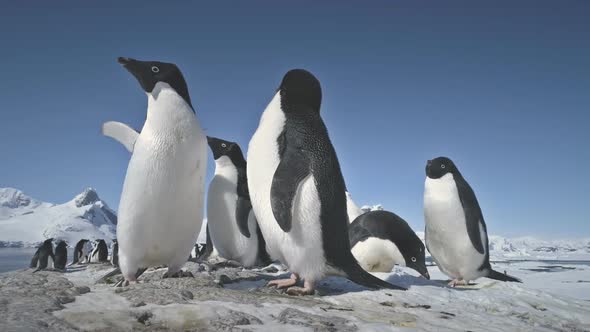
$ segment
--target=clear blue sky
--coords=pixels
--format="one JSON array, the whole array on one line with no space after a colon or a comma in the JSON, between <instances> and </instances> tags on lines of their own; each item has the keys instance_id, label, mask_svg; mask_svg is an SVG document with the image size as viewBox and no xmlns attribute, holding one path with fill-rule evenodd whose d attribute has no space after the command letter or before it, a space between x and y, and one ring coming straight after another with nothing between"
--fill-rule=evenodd
<instances>
[{"instance_id":1,"label":"clear blue sky","mask_svg":"<svg viewBox=\"0 0 590 332\"><path fill-rule=\"evenodd\" d=\"M90 185L113 207L117 207L129 156L122 146L98 134L103 121L118 120L140 129L145 118L147 98L134 78L115 62L118 55L177 63L185 75L198 118L208 134L236 141L245 149L263 111L286 70L302 66L317 75L325 92L321 111L337 151L348 187L358 204L379 203L406 219L416 230L423 230L422 200L425 160L441 155L452 157L476 191L491 233L509 236L534 235L546 238L590 236L590 172L590 1L498 1L495 6L481 7L472 1L418 2L382 0L357 2L299 1L225 1L189 6L146 1L126 2L124 8L116 1L4 2L0 5L0 186L12 186L44 201L65 202ZM209 178L213 172L213 161L209 162Z\"/></svg>"}]
</instances>

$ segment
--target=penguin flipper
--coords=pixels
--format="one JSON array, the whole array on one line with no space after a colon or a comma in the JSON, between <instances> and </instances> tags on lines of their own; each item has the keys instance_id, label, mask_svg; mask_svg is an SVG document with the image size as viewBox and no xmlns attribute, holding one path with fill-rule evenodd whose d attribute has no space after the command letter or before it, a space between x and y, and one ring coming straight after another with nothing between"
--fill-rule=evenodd
<instances>
[{"instance_id":1,"label":"penguin flipper","mask_svg":"<svg viewBox=\"0 0 590 332\"><path fill-rule=\"evenodd\" d=\"M357 262L353 256L353 261L345 267L341 267L346 274L349 279L354 282L365 287L375 289L387 289L404 290L408 289L400 286L394 285L375 276L364 270Z\"/></svg>"},{"instance_id":2,"label":"penguin flipper","mask_svg":"<svg viewBox=\"0 0 590 332\"><path fill-rule=\"evenodd\" d=\"M135 142L140 134L135 130L124 123L113 121L108 121L103 124L101 132L105 136L110 137L114 139L123 145L129 152L133 152Z\"/></svg>"},{"instance_id":3,"label":"penguin flipper","mask_svg":"<svg viewBox=\"0 0 590 332\"><path fill-rule=\"evenodd\" d=\"M252 209L251 201L249 199L242 197L238 197L236 204L236 218L237 224L241 234L250 239L250 232L248 228L248 223L250 212Z\"/></svg>"},{"instance_id":4,"label":"penguin flipper","mask_svg":"<svg viewBox=\"0 0 590 332\"><path fill-rule=\"evenodd\" d=\"M461 177L456 177L455 180L459 196L465 216L468 234L473 246L479 253L484 254L487 250L487 239L482 238L480 223L484 233L483 236L487 236L487 231L484 219L481 210L474 192L467 182Z\"/></svg>"},{"instance_id":5,"label":"penguin flipper","mask_svg":"<svg viewBox=\"0 0 590 332\"><path fill-rule=\"evenodd\" d=\"M274 217L283 231L290 232L292 225L292 215L293 201L300 184L310 173L310 165L309 160L305 154L300 150L296 151L288 150L281 156L281 161L274 174L271 187L271 204Z\"/></svg>"},{"instance_id":6,"label":"penguin flipper","mask_svg":"<svg viewBox=\"0 0 590 332\"><path fill-rule=\"evenodd\" d=\"M38 264L39 256L39 248L35 253L32 259L30 264L30 268L36 268Z\"/></svg>"}]
</instances>

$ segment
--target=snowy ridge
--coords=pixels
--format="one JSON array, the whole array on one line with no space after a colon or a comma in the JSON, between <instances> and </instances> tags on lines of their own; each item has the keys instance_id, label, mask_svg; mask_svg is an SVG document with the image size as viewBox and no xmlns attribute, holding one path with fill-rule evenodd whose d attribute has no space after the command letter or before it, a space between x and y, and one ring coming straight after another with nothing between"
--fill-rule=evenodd
<instances>
[{"instance_id":1,"label":"snowy ridge","mask_svg":"<svg viewBox=\"0 0 590 332\"><path fill-rule=\"evenodd\" d=\"M34 199L28 196L18 189L10 188L0 188L0 220L20 215L31 213L35 209L41 207L49 207L54 204L46 203Z\"/></svg>"},{"instance_id":2,"label":"snowy ridge","mask_svg":"<svg viewBox=\"0 0 590 332\"><path fill-rule=\"evenodd\" d=\"M34 246L48 238L65 240L72 247L79 239L86 238L91 240L101 238L110 243L112 239L116 237L116 226L117 220L116 213L108 207L106 203L101 200L94 189L88 188L68 202L61 204L54 204L42 202L29 197L16 189L8 188L0 188L0 247L29 247Z\"/></svg>"}]
</instances>

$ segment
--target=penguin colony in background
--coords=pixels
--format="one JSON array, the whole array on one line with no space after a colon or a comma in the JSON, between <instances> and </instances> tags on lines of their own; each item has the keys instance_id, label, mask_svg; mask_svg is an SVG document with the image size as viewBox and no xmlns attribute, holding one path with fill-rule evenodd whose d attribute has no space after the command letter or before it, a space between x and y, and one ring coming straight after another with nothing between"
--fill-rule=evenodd
<instances>
[{"instance_id":1,"label":"penguin colony in background","mask_svg":"<svg viewBox=\"0 0 590 332\"><path fill-rule=\"evenodd\" d=\"M347 191L336 153L321 115L322 88L318 79L307 70L295 69L286 73L263 113L248 146L247 161L238 143L205 135L197 118L184 77L176 64L154 61L143 61L122 57L117 60L138 82L148 98L147 118L140 132L123 123L111 121L103 124L102 133L120 142L131 154L121 195L117 228L118 240L112 240L110 263L117 268L106 276L122 273L124 278L116 286L124 286L135 281L148 267L167 266L164 278L192 276L180 270L187 260L204 261L215 254L246 267L265 266L275 261L286 265L291 273L290 278L269 281L269 286L284 288L291 295L313 294L319 281L329 275L339 275L368 288L404 289L374 276L368 272L390 272L395 265L403 265L414 270L426 279L430 278L426 265L424 244L404 219L389 211L361 211ZM440 270L451 278L449 285L454 287L482 277L505 281L521 282L516 278L496 271L490 266L487 228L476 195L450 158L440 157L427 162L424 193L425 243ZM48 239L38 249L31 262L31 268L47 269L52 261L55 269L66 270L67 244L59 241L54 254L52 240ZM90 253L86 247L90 240L82 239L75 245L72 264L109 262L108 249L105 240L97 239ZM207 161L207 143L215 161L215 173L208 189L206 244L196 244L204 213L205 180Z\"/></svg>"},{"instance_id":2,"label":"penguin colony in background","mask_svg":"<svg viewBox=\"0 0 590 332\"><path fill-rule=\"evenodd\" d=\"M71 263L67 265L68 259L68 245L66 241L62 240L58 241L54 251L53 244L54 239L51 238L44 241L37 249L31 260L30 268L36 268L35 272L42 270L51 269L58 271L65 272L68 267L75 265L81 265L93 263L110 263L116 267L118 262L117 247L117 240L113 239L112 251L112 255L109 256L107 244L103 239L98 239L93 242L93 246L91 250L87 252L87 246L90 241L87 239L82 239L78 241L73 249L73 258Z\"/></svg>"}]
</instances>

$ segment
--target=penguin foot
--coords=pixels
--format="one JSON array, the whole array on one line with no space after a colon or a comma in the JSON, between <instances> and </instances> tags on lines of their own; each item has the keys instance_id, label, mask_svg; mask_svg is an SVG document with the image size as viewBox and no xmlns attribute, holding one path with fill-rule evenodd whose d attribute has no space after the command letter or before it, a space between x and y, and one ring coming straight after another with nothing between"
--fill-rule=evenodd
<instances>
[{"instance_id":1,"label":"penguin foot","mask_svg":"<svg viewBox=\"0 0 590 332\"><path fill-rule=\"evenodd\" d=\"M280 279L272 280L266 285L269 287L275 286L279 289L291 287L296 285L299 279L299 277L296 273L292 273L290 278L288 279Z\"/></svg>"},{"instance_id":2,"label":"penguin foot","mask_svg":"<svg viewBox=\"0 0 590 332\"><path fill-rule=\"evenodd\" d=\"M314 295L315 293L315 288L313 283L306 281L304 283L304 287L302 287L294 286L287 289L286 293L289 295L295 296Z\"/></svg>"},{"instance_id":3,"label":"penguin foot","mask_svg":"<svg viewBox=\"0 0 590 332\"><path fill-rule=\"evenodd\" d=\"M451 281L448 284L449 287L463 286L468 285L468 281L467 281L460 279L455 279Z\"/></svg>"},{"instance_id":4,"label":"penguin foot","mask_svg":"<svg viewBox=\"0 0 590 332\"><path fill-rule=\"evenodd\" d=\"M187 271L183 271L181 270L177 272L172 274L169 274L169 271L165 272L162 278L164 279L169 278L178 278L189 277L194 278L194 276L191 272Z\"/></svg>"},{"instance_id":5,"label":"penguin foot","mask_svg":"<svg viewBox=\"0 0 590 332\"><path fill-rule=\"evenodd\" d=\"M118 288L122 287L126 287L132 284L136 284L138 282L136 281L129 281L123 278L124 279L119 280L113 287Z\"/></svg>"}]
</instances>

